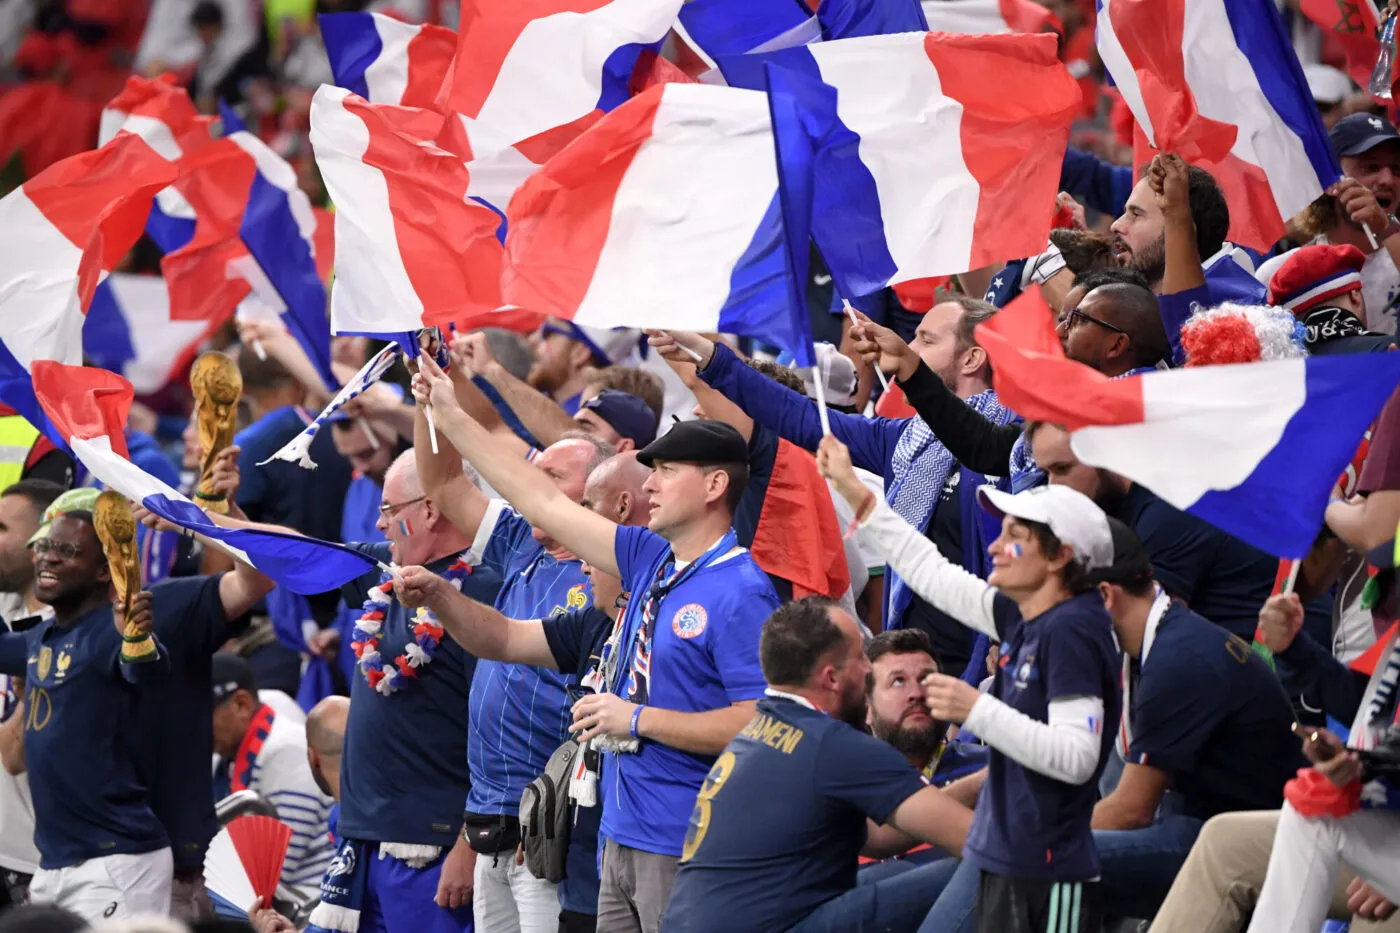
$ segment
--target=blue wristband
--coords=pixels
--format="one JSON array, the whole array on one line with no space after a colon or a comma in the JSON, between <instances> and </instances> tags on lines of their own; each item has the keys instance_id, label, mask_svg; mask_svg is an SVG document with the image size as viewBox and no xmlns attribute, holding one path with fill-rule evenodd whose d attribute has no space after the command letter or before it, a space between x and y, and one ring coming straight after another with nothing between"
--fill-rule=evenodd
<instances>
[{"instance_id":1,"label":"blue wristband","mask_svg":"<svg viewBox=\"0 0 1400 933\"><path fill-rule=\"evenodd\" d=\"M631 737L639 739L638 730L639 719L643 706L639 705L634 709L631 719L629 730Z\"/></svg>"}]
</instances>

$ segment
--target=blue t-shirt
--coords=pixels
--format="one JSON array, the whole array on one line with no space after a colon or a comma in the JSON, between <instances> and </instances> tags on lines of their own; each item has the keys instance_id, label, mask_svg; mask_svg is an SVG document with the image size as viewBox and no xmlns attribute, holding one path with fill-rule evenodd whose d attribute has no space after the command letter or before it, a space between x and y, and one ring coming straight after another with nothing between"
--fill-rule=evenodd
<instances>
[{"instance_id":1,"label":"blue t-shirt","mask_svg":"<svg viewBox=\"0 0 1400 933\"><path fill-rule=\"evenodd\" d=\"M599 667L604 646L614 629L615 622L595 606L548 617L542 620L543 632L559 670L576 675L581 680ZM601 819L601 805L574 808L564 877L559 886L559 901L562 909L590 915L596 913L599 885L597 861L598 837Z\"/></svg>"},{"instance_id":2,"label":"blue t-shirt","mask_svg":"<svg viewBox=\"0 0 1400 933\"><path fill-rule=\"evenodd\" d=\"M159 660L133 664L120 663L121 637L115 627L111 604L101 604L65 627L47 618L25 633L0 635L0 673L26 677L24 745L35 818L35 842L43 869L59 869L106 855L147 853L168 846L167 834L153 812L132 741L141 727L137 714L138 691L170 675L170 660L158 639ZM209 758L201 784L207 792Z\"/></svg>"},{"instance_id":3,"label":"blue t-shirt","mask_svg":"<svg viewBox=\"0 0 1400 933\"><path fill-rule=\"evenodd\" d=\"M377 526L382 500L382 487L370 477L355 472L346 492L342 513L340 536L335 540L368 543L382 542L386 538Z\"/></svg>"},{"instance_id":4,"label":"blue t-shirt","mask_svg":"<svg viewBox=\"0 0 1400 933\"><path fill-rule=\"evenodd\" d=\"M1172 789L1181 799L1186 814L1203 820L1222 812L1277 809L1282 803L1283 786L1306 762L1291 731L1293 716L1291 705L1273 671L1245 640L1224 631L1179 603L1165 611L1140 671L1135 661L1136 683L1130 692L1132 739L1126 760L1164 770L1172 775Z\"/></svg>"},{"instance_id":5,"label":"blue t-shirt","mask_svg":"<svg viewBox=\"0 0 1400 933\"><path fill-rule=\"evenodd\" d=\"M724 930L728 933L766 933L788 929L825 902L855 888L859 856L867 837L867 817L883 825L902 803L927 785L917 771L890 745L786 697L766 697L758 702L757 714L715 761L693 806L683 854L662 926L669 933Z\"/></svg>"},{"instance_id":6,"label":"blue t-shirt","mask_svg":"<svg viewBox=\"0 0 1400 933\"><path fill-rule=\"evenodd\" d=\"M1121 710L1119 683L1121 667L1110 619L1097 592L1090 592L1065 601L1024 623L1014 602L997 593L993 613L1003 638L999 664L990 694L1038 722L1048 722L1049 704L1056 699L1083 696L1101 696L1105 706L1104 722L1095 724L1101 736L1099 758L1093 777L1081 785L1071 785L1025 767L996 749L991 749L988 776L978 799L963 858L982 871L1005 877L1050 881L1083 881L1099 876L1099 862L1091 831L1092 811L1098 798L1097 785L1111 751Z\"/></svg>"},{"instance_id":7,"label":"blue t-shirt","mask_svg":"<svg viewBox=\"0 0 1400 933\"><path fill-rule=\"evenodd\" d=\"M1155 577L1168 593L1186 602L1194 612L1247 640L1251 639L1258 623L1258 611L1271 594L1277 573L1278 560L1198 518L1173 507L1142 486L1134 483L1118 516L1137 533L1149 555Z\"/></svg>"},{"instance_id":8,"label":"blue t-shirt","mask_svg":"<svg viewBox=\"0 0 1400 933\"><path fill-rule=\"evenodd\" d=\"M616 534L615 553L625 590L633 595L624 616L622 643L631 662L619 694L631 702L689 713L705 712L760 698L766 686L759 664L758 644L763 623L779 603L767 577L746 551L736 551L732 530L705 555L693 562L660 601L651 639L640 638L642 612L658 572L674 564L669 542L642 527L619 527ZM656 854L680 856L694 799L715 759L645 740L636 754L605 755L600 779L604 788L603 835L620 844Z\"/></svg>"},{"instance_id":9,"label":"blue t-shirt","mask_svg":"<svg viewBox=\"0 0 1400 933\"><path fill-rule=\"evenodd\" d=\"M481 660L471 690L469 755L473 779L465 808L469 813L518 816L520 798L526 786L543 772L550 756L568 737L570 701L565 687L573 681L572 675L530 666ZM494 607L510 619L540 619L591 605L591 591L580 561L556 561L531 535L530 524L516 512L493 507L483 521L492 523L481 565L496 570L504 581Z\"/></svg>"},{"instance_id":10,"label":"blue t-shirt","mask_svg":"<svg viewBox=\"0 0 1400 933\"><path fill-rule=\"evenodd\" d=\"M316 470L306 470L295 464L279 460L258 466L304 430L312 417L300 406L287 406L271 412L236 435L235 442L241 449L238 461L241 477L237 503L252 521L289 526L306 535L330 541L340 540L342 508L352 472L349 462L336 451L331 430L318 432L310 447L310 456L318 465Z\"/></svg>"},{"instance_id":11,"label":"blue t-shirt","mask_svg":"<svg viewBox=\"0 0 1400 933\"><path fill-rule=\"evenodd\" d=\"M144 688L137 699L141 726L136 733L139 755L154 810L169 835L176 872L202 868L207 845L219 828L209 781L210 763L214 752L211 726L213 711L211 658L229 638L240 634L249 621L246 615L231 623L227 620L219 594L220 575L174 578L151 587L155 632L170 654L172 669L168 678Z\"/></svg>"},{"instance_id":12,"label":"blue t-shirt","mask_svg":"<svg viewBox=\"0 0 1400 933\"><path fill-rule=\"evenodd\" d=\"M467 764L464 712L468 708L475 658L444 634L432 663L404 688L387 696L372 688L358 669L351 676L351 704L344 742L339 832L349 839L452 847L461 825L463 795L473 780ZM411 637L412 620L419 610L407 610L395 600L389 604L381 630L379 652L388 661L400 655ZM478 565L463 581L462 593L487 604L493 600L501 582L495 571ZM380 582L380 574L368 574L341 590L348 604L362 605L370 588ZM386 564L390 559L388 543L350 546ZM456 556L429 563L428 569L442 573Z\"/></svg>"}]
</instances>

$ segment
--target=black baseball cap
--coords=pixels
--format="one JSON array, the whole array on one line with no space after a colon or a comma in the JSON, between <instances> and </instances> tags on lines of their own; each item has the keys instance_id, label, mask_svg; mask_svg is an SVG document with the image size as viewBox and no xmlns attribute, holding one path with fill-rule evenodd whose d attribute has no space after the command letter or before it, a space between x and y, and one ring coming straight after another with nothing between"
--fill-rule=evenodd
<instances>
[{"instance_id":1,"label":"black baseball cap","mask_svg":"<svg viewBox=\"0 0 1400 933\"><path fill-rule=\"evenodd\" d=\"M1356 113L1343 118L1336 123L1329 132L1330 141L1337 157L1355 156L1366 152L1384 143L1395 140L1400 140L1400 135L1392 124L1384 118L1371 113Z\"/></svg>"},{"instance_id":2,"label":"black baseball cap","mask_svg":"<svg viewBox=\"0 0 1400 933\"><path fill-rule=\"evenodd\" d=\"M1153 570L1149 556L1140 539L1131 527L1117 518L1109 517L1108 521L1113 544L1113 563L1108 567L1093 572L1093 581L1123 586L1145 583L1153 578Z\"/></svg>"},{"instance_id":3,"label":"black baseball cap","mask_svg":"<svg viewBox=\"0 0 1400 933\"><path fill-rule=\"evenodd\" d=\"M603 389L599 394L581 405L581 409L591 410L623 437L630 438L638 448L647 446L655 439L658 423L657 417L650 407L639 397L614 389Z\"/></svg>"},{"instance_id":4,"label":"black baseball cap","mask_svg":"<svg viewBox=\"0 0 1400 933\"><path fill-rule=\"evenodd\" d=\"M219 652L214 654L211 660L211 678L213 685L213 700L216 707L239 690L246 690L256 696L257 690L252 668L244 658L229 652Z\"/></svg>"},{"instance_id":5,"label":"black baseball cap","mask_svg":"<svg viewBox=\"0 0 1400 933\"><path fill-rule=\"evenodd\" d=\"M648 444L637 455L637 460L646 467L653 467L656 460L704 464L748 462L748 446L740 432L727 423L711 420L677 421L668 433Z\"/></svg>"}]
</instances>

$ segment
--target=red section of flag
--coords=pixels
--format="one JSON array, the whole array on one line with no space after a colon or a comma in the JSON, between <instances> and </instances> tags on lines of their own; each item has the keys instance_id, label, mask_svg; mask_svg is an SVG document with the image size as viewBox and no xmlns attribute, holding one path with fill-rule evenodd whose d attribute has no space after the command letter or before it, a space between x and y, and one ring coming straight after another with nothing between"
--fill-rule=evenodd
<instances>
[{"instance_id":1,"label":"red section of flag","mask_svg":"<svg viewBox=\"0 0 1400 933\"><path fill-rule=\"evenodd\" d=\"M1063 34L1064 28L1059 19L1045 6L1032 0L998 0L1001 15L1009 28L1016 32L1025 33L1037 33L1049 30Z\"/></svg>"},{"instance_id":2,"label":"red section of flag","mask_svg":"<svg viewBox=\"0 0 1400 933\"><path fill-rule=\"evenodd\" d=\"M647 48L640 53L629 83L629 92L635 96L654 86L670 83L698 83L697 79L670 61Z\"/></svg>"},{"instance_id":3,"label":"red section of flag","mask_svg":"<svg viewBox=\"0 0 1400 933\"><path fill-rule=\"evenodd\" d=\"M666 87L659 85L634 98L605 116L596 126L524 183L512 199L507 212L508 230L505 265L501 280L504 303L570 319L586 294L611 225L613 200L636 153L647 142Z\"/></svg>"},{"instance_id":4,"label":"red section of flag","mask_svg":"<svg viewBox=\"0 0 1400 933\"><path fill-rule=\"evenodd\" d=\"M875 407L875 414L881 417L893 419L916 417L918 412L908 403L902 390L898 384L892 382L888 390L882 393Z\"/></svg>"},{"instance_id":5,"label":"red section of flag","mask_svg":"<svg viewBox=\"0 0 1400 933\"><path fill-rule=\"evenodd\" d=\"M1391 637L1396 631L1400 623L1393 623L1389 629L1379 637L1369 649L1350 663L1349 667L1356 672L1369 676L1373 676L1378 665L1382 664L1385 659L1385 649L1389 645Z\"/></svg>"},{"instance_id":6,"label":"red section of flag","mask_svg":"<svg viewBox=\"0 0 1400 933\"><path fill-rule=\"evenodd\" d=\"M344 109L364 122L370 141L361 161L380 170L385 180L398 248L408 276L423 305L424 326L442 325L462 315L500 307L499 277L502 249L496 235L500 219L493 211L466 198L470 174L459 158L448 152L422 143L422 138L400 129L399 108L371 104L352 94L344 98Z\"/></svg>"},{"instance_id":7,"label":"red section of flag","mask_svg":"<svg viewBox=\"0 0 1400 933\"><path fill-rule=\"evenodd\" d=\"M1237 127L1209 119L1200 114L1185 74L1183 44L1185 0L1115 0L1112 10L1114 29L1135 72L1153 128L1155 145L1163 151L1175 152L1193 164L1201 160L1218 162L1228 155L1237 138Z\"/></svg>"},{"instance_id":8,"label":"red section of flag","mask_svg":"<svg viewBox=\"0 0 1400 933\"><path fill-rule=\"evenodd\" d=\"M1112 380L1086 365L1066 359L1055 330L1054 319L1037 286L1032 286L976 330L977 343L985 349L993 367L994 387L1002 403L1028 420L1059 424L1072 431L1085 426L1139 423L1145 416L1139 376Z\"/></svg>"},{"instance_id":9,"label":"red section of flag","mask_svg":"<svg viewBox=\"0 0 1400 933\"><path fill-rule=\"evenodd\" d=\"M84 252L78 270L78 294L85 313L103 272L112 270L142 234L154 195L176 179L175 167L136 135L120 134L103 147L61 160L22 185L24 194L61 234Z\"/></svg>"},{"instance_id":10,"label":"red section of flag","mask_svg":"<svg viewBox=\"0 0 1400 933\"><path fill-rule=\"evenodd\" d=\"M408 74L401 102L404 107L433 108L451 73L458 37L452 29L434 25L426 25L408 44Z\"/></svg>"},{"instance_id":11,"label":"red section of flag","mask_svg":"<svg viewBox=\"0 0 1400 933\"><path fill-rule=\"evenodd\" d=\"M842 535L828 488L811 454L781 439L764 496L763 505L750 550L755 560L765 572L792 583L794 600L817 593L837 600L850 586L849 568L846 563Z\"/></svg>"},{"instance_id":12,"label":"red section of flag","mask_svg":"<svg viewBox=\"0 0 1400 933\"><path fill-rule=\"evenodd\" d=\"M534 333L547 319L545 315L519 308L507 307L497 310L466 315L453 321L453 326L459 331L467 331L484 328L500 328L524 334Z\"/></svg>"},{"instance_id":13,"label":"red section of flag","mask_svg":"<svg viewBox=\"0 0 1400 933\"><path fill-rule=\"evenodd\" d=\"M902 306L908 311L916 313L924 313L931 310L935 302L937 291L951 280L951 276L935 276L925 278L915 279L895 284L893 289Z\"/></svg>"},{"instance_id":14,"label":"red section of flag","mask_svg":"<svg viewBox=\"0 0 1400 933\"><path fill-rule=\"evenodd\" d=\"M68 365L49 360L34 360L31 366L35 394L44 412L63 438L90 439L106 436L115 452L124 458L129 458L124 436L124 428L134 395L133 387L124 377L103 369Z\"/></svg>"},{"instance_id":15,"label":"red section of flag","mask_svg":"<svg viewBox=\"0 0 1400 933\"><path fill-rule=\"evenodd\" d=\"M1380 24L1371 0L1300 0L1299 10L1326 34L1331 34L1344 55L1347 74L1364 91L1368 86L1372 72L1380 55L1380 44L1377 36Z\"/></svg>"},{"instance_id":16,"label":"red section of flag","mask_svg":"<svg viewBox=\"0 0 1400 933\"><path fill-rule=\"evenodd\" d=\"M1042 251L1050 228L1044 205L1053 203L1057 194L1062 162L1072 121L1083 99L1078 85L1057 56L1057 40L1053 35L994 36L931 34L925 39L925 50L937 70L943 93L963 105L960 134L964 162L980 188L969 267L978 268L1010 257L1034 255ZM1004 93L1007 86L1022 89L1016 94ZM988 74L998 75L998 81L987 81Z\"/></svg>"}]
</instances>

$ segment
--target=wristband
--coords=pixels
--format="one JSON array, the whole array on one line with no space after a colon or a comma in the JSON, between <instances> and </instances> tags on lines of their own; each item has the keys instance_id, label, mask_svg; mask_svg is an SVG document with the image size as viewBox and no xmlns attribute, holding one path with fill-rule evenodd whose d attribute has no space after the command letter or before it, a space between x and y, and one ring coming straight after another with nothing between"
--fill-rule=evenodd
<instances>
[{"instance_id":1,"label":"wristband","mask_svg":"<svg viewBox=\"0 0 1400 933\"><path fill-rule=\"evenodd\" d=\"M120 658L123 663L138 663L155 660L158 656L155 642L151 635L148 633L143 636L133 639L128 636L124 635Z\"/></svg>"},{"instance_id":2,"label":"wristband","mask_svg":"<svg viewBox=\"0 0 1400 933\"><path fill-rule=\"evenodd\" d=\"M631 737L639 740L638 727L640 715L644 707L639 704L634 710L631 718L629 732Z\"/></svg>"}]
</instances>

